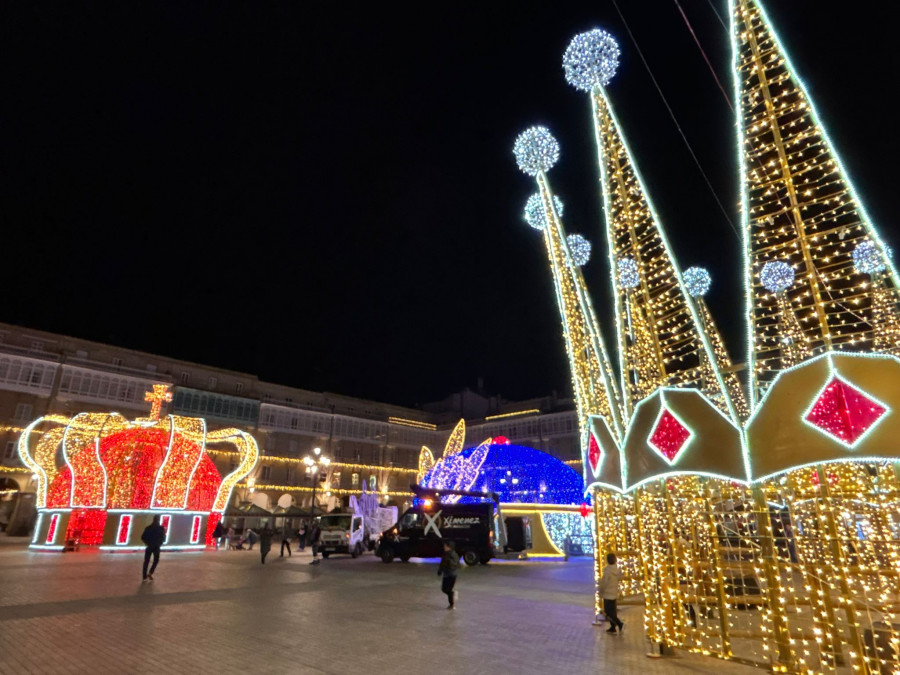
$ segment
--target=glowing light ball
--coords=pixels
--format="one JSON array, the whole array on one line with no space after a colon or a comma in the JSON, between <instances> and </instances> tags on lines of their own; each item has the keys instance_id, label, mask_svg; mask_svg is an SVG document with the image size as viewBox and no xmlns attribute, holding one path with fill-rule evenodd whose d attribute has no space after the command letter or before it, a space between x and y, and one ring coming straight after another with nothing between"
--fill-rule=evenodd
<instances>
[{"instance_id":1,"label":"glowing light ball","mask_svg":"<svg viewBox=\"0 0 900 675\"><path fill-rule=\"evenodd\" d=\"M694 266L689 268L684 272L683 277L685 287L689 295L694 298L702 297L706 295L711 285L711 278L707 270L703 268Z\"/></svg>"},{"instance_id":2,"label":"glowing light ball","mask_svg":"<svg viewBox=\"0 0 900 675\"><path fill-rule=\"evenodd\" d=\"M617 278L620 285L624 288L630 289L638 286L640 282L640 278L637 263L633 258L628 257L620 258L617 264Z\"/></svg>"},{"instance_id":3,"label":"glowing light ball","mask_svg":"<svg viewBox=\"0 0 900 675\"><path fill-rule=\"evenodd\" d=\"M604 30L595 29L590 31L576 35L570 43L563 56L563 66L567 82L579 90L589 91L595 86L605 86L613 77L617 69L620 53L616 40Z\"/></svg>"},{"instance_id":4,"label":"glowing light ball","mask_svg":"<svg viewBox=\"0 0 900 675\"><path fill-rule=\"evenodd\" d=\"M521 133L516 139L513 150L519 169L528 175L535 176L553 167L559 159L560 147L557 141L547 128L540 126L534 126Z\"/></svg>"},{"instance_id":5,"label":"glowing light ball","mask_svg":"<svg viewBox=\"0 0 900 675\"><path fill-rule=\"evenodd\" d=\"M781 293L793 284L795 277L795 273L792 267L788 263L781 261L770 261L765 264L762 269L760 275L761 282L766 289L774 293Z\"/></svg>"},{"instance_id":6,"label":"glowing light ball","mask_svg":"<svg viewBox=\"0 0 900 675\"><path fill-rule=\"evenodd\" d=\"M546 211L540 193L535 193L528 198L523 215L524 219L528 225L537 230L542 230L547 227L548 223ZM563 203L555 194L552 199L558 217L562 217L563 211Z\"/></svg>"},{"instance_id":7,"label":"glowing light ball","mask_svg":"<svg viewBox=\"0 0 900 675\"><path fill-rule=\"evenodd\" d=\"M591 243L579 234L572 234L567 237L567 242L573 263L577 266L582 266L590 260L591 250Z\"/></svg>"},{"instance_id":8,"label":"glowing light ball","mask_svg":"<svg viewBox=\"0 0 900 675\"><path fill-rule=\"evenodd\" d=\"M858 273L865 274L871 274L880 272L884 270L886 266L883 257L873 241L865 240L858 244L852 253L855 268Z\"/></svg>"}]
</instances>

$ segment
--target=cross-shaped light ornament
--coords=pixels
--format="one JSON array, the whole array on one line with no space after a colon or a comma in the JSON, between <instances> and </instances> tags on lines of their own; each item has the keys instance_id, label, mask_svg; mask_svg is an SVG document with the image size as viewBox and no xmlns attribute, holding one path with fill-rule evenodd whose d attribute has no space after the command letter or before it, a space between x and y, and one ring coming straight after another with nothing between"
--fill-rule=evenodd
<instances>
[{"instance_id":1,"label":"cross-shaped light ornament","mask_svg":"<svg viewBox=\"0 0 900 675\"><path fill-rule=\"evenodd\" d=\"M154 384L152 393L149 391L145 393L144 400L151 403L151 408L149 417L144 419L155 421L159 419L163 402L168 402L172 401L172 394L169 390L169 385L161 384Z\"/></svg>"}]
</instances>

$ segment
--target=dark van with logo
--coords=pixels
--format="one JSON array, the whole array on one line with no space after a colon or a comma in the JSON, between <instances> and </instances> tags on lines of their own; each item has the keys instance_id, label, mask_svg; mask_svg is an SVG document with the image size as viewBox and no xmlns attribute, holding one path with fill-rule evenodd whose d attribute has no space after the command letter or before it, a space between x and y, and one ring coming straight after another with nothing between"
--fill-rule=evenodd
<instances>
[{"instance_id":1,"label":"dark van with logo","mask_svg":"<svg viewBox=\"0 0 900 675\"><path fill-rule=\"evenodd\" d=\"M499 521L493 500L479 503L451 504L441 503L439 497L425 497L416 500L416 505L404 512L396 525L383 533L376 553L386 564L397 558L407 562L411 557L440 557L443 552L443 543L448 540L454 542L456 550L467 565L487 564L494 555L495 542L498 534Z\"/></svg>"}]
</instances>

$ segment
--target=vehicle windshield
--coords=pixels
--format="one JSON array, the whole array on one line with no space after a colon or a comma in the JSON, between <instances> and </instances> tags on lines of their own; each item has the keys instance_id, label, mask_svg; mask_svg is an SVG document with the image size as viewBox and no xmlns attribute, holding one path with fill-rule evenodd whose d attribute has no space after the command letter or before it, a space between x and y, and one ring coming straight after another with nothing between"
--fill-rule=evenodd
<instances>
[{"instance_id":1,"label":"vehicle windshield","mask_svg":"<svg viewBox=\"0 0 900 675\"><path fill-rule=\"evenodd\" d=\"M351 515L347 514L331 515L325 515L320 518L320 525L321 529L349 529L351 522Z\"/></svg>"}]
</instances>

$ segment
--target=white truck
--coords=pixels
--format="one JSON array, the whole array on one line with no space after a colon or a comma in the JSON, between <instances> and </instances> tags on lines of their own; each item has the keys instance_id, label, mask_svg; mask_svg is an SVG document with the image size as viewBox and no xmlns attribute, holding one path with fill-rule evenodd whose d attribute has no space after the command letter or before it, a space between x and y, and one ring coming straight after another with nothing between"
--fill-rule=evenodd
<instances>
[{"instance_id":1,"label":"white truck","mask_svg":"<svg viewBox=\"0 0 900 675\"><path fill-rule=\"evenodd\" d=\"M375 507L368 516L358 511L347 513L332 513L321 516L319 523L321 532L319 546L323 558L327 558L331 553L346 553L355 558L364 552L374 550L381 533L395 523L397 518L397 507Z\"/></svg>"},{"instance_id":2,"label":"white truck","mask_svg":"<svg viewBox=\"0 0 900 675\"><path fill-rule=\"evenodd\" d=\"M359 514L343 513L333 513L321 516L319 520L320 533L319 549L323 558L327 558L333 553L346 553L356 558L369 548L368 538L364 524L364 516Z\"/></svg>"}]
</instances>

